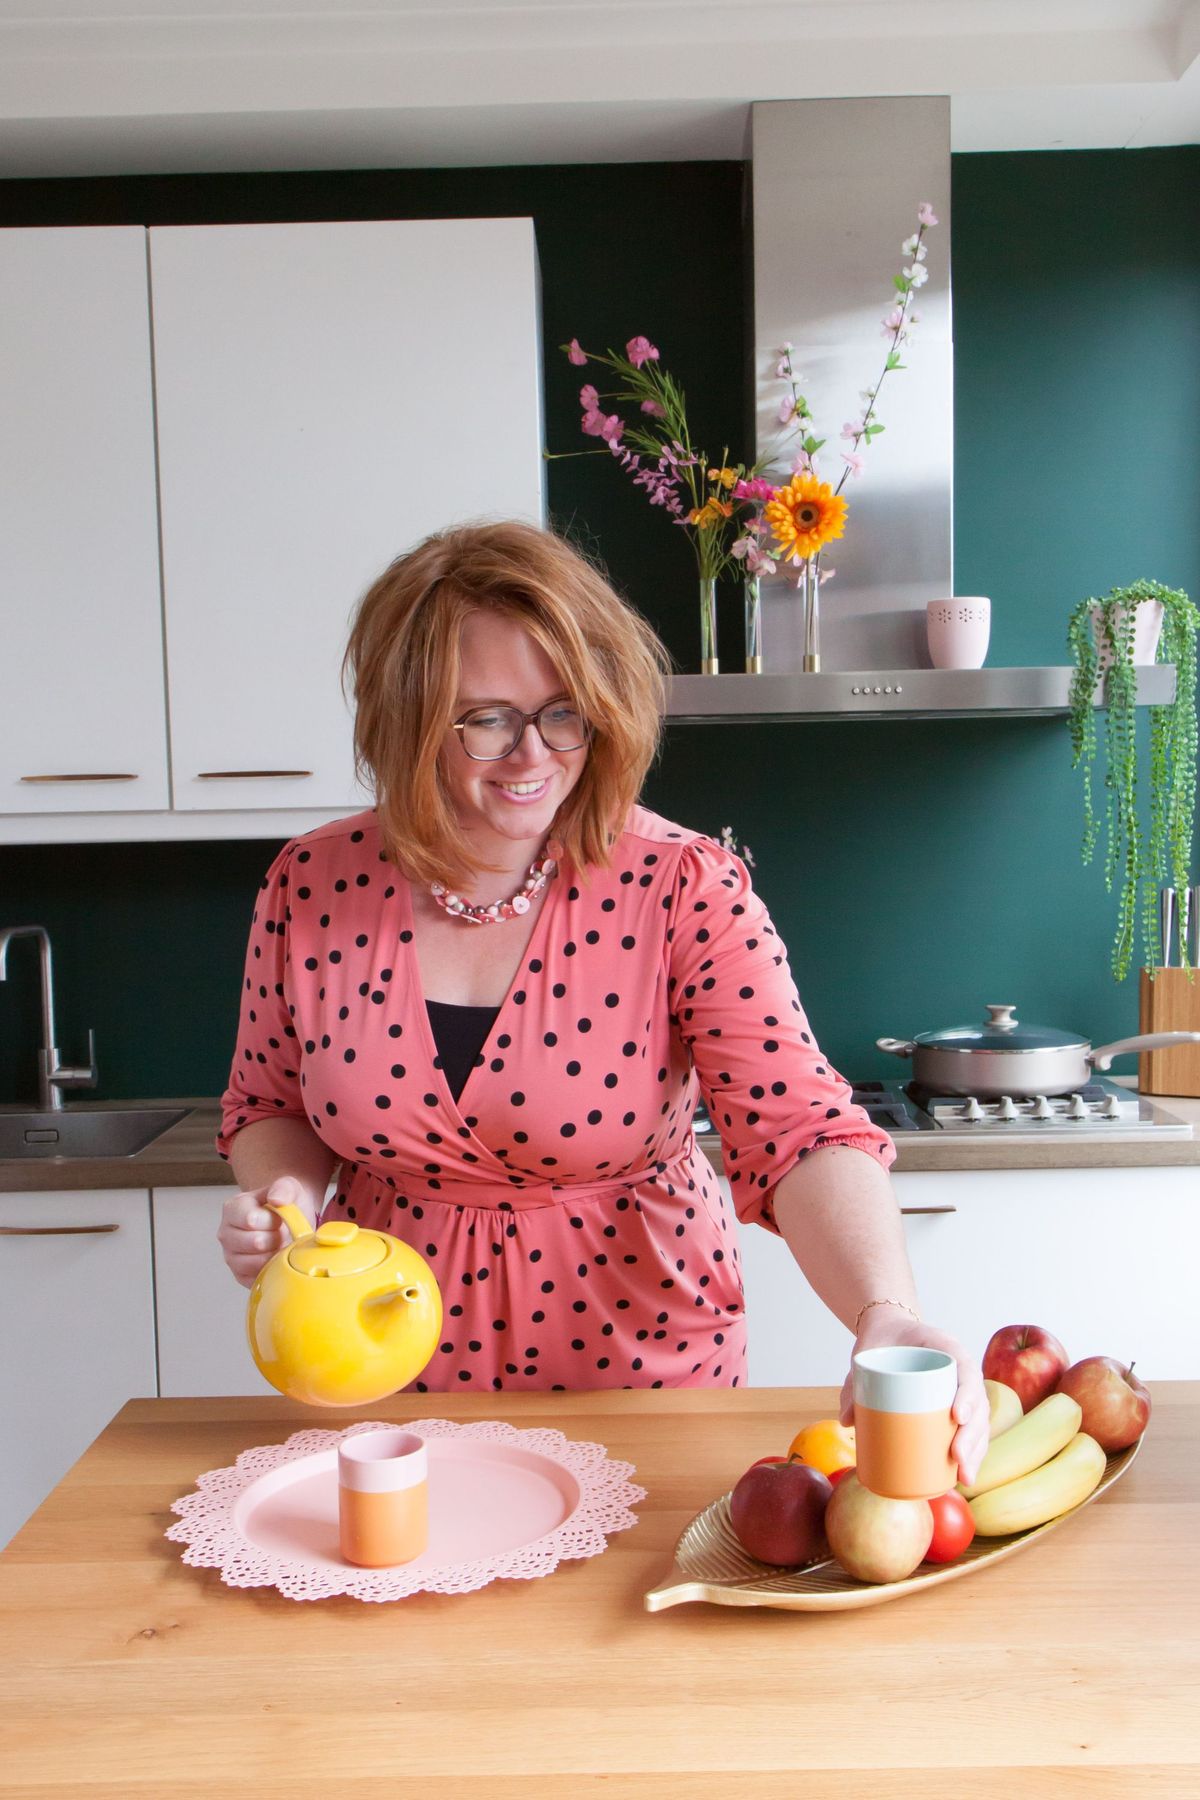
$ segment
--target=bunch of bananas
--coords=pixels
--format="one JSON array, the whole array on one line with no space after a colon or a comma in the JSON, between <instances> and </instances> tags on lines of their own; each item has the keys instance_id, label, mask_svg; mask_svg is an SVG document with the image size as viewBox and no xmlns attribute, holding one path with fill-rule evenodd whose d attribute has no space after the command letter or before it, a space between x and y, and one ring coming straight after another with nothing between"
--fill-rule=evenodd
<instances>
[{"instance_id":1,"label":"bunch of bananas","mask_svg":"<svg viewBox=\"0 0 1200 1800\"><path fill-rule=\"evenodd\" d=\"M1046 1523L1083 1502L1095 1490L1105 1472L1106 1456L1096 1440L1080 1429L1082 1410L1073 1397L1055 1392L991 1441L972 1486L959 1486L968 1503L979 1537L1003 1536Z\"/></svg>"}]
</instances>

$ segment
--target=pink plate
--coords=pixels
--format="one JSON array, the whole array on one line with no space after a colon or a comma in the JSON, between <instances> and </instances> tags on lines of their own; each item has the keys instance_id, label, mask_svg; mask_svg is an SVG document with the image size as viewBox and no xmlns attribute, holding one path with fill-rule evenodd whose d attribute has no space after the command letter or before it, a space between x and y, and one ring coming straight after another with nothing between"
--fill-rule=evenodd
<instances>
[{"instance_id":1,"label":"pink plate","mask_svg":"<svg viewBox=\"0 0 1200 1800\"><path fill-rule=\"evenodd\" d=\"M429 1454L430 1539L427 1551L409 1564L373 1571L344 1563L338 1549L337 1443L343 1437L378 1428L375 1422L358 1423L345 1431L304 1430L281 1443L244 1450L234 1465L200 1475L196 1491L172 1503L182 1522L167 1529L167 1539L186 1544L184 1563L218 1570L227 1586L274 1586L288 1598L312 1600L342 1594L369 1601L387 1601L419 1591L451 1593L471 1591L499 1578L531 1579L551 1573L560 1560L593 1556L608 1547L606 1535L637 1523L630 1507L646 1493L629 1481L633 1465L609 1460L603 1445L573 1441L553 1429L519 1430L498 1420L465 1424L426 1418L403 1426L425 1438Z\"/></svg>"}]
</instances>

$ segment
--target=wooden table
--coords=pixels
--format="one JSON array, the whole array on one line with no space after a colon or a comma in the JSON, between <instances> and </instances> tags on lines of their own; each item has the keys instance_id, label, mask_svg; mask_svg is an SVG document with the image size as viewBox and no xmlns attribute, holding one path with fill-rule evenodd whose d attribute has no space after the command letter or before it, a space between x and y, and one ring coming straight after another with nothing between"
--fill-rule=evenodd
<instances>
[{"instance_id":1,"label":"wooden table","mask_svg":"<svg viewBox=\"0 0 1200 1800\"><path fill-rule=\"evenodd\" d=\"M650 1616L641 1596L665 1575L683 1525L758 1456L784 1447L800 1424L831 1411L832 1390L417 1396L335 1418L504 1418L520 1428L549 1423L632 1462L647 1493L636 1528L614 1535L604 1556L561 1565L552 1577L376 1607L343 1599L302 1605L268 1590L228 1590L214 1572L188 1569L164 1536L171 1501L244 1448L331 1418L277 1399L135 1401L126 1406L0 1558L0 1792L6 1797L197 1800L243 1794L273 1800L341 1794L428 1800L569 1800L588 1795L775 1800L810 1793L824 1800L1014 1800L1021 1796L1190 1796L1200 1793L1200 1383L1158 1384L1150 1434L1130 1474L1067 1527L988 1571L884 1606L822 1616L689 1604Z\"/></svg>"}]
</instances>

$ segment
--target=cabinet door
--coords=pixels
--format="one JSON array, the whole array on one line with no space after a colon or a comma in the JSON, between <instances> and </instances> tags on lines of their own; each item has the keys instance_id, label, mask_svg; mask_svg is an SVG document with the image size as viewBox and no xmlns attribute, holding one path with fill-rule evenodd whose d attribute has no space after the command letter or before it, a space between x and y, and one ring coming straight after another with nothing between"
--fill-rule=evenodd
<instances>
[{"instance_id":1,"label":"cabinet door","mask_svg":"<svg viewBox=\"0 0 1200 1800\"><path fill-rule=\"evenodd\" d=\"M980 1357L993 1331L1009 1323L1035 1323L1057 1334L1073 1360L1100 1353L1134 1361L1149 1380L1200 1379L1200 1357L1187 1308L1179 1303L1179 1272L1200 1265L1200 1209L1195 1168L910 1173L893 1176L924 1315ZM753 1225L738 1228L746 1288L750 1383L771 1386L842 1383L853 1341L808 1286L783 1242Z\"/></svg>"},{"instance_id":2,"label":"cabinet door","mask_svg":"<svg viewBox=\"0 0 1200 1800\"><path fill-rule=\"evenodd\" d=\"M94 1193L58 1192L0 1195L0 1338L4 1375L0 1390L0 1544L7 1542L127 1400L156 1394L156 1376L149 1198L145 1190L114 1190Z\"/></svg>"},{"instance_id":3,"label":"cabinet door","mask_svg":"<svg viewBox=\"0 0 1200 1800\"><path fill-rule=\"evenodd\" d=\"M216 1236L223 1201L235 1190L226 1186L153 1190L155 1284L157 1303L160 1391L164 1397L245 1395L273 1392L253 1363L246 1338L247 1290L235 1281L224 1262Z\"/></svg>"},{"instance_id":4,"label":"cabinet door","mask_svg":"<svg viewBox=\"0 0 1200 1800\"><path fill-rule=\"evenodd\" d=\"M537 274L532 220L500 219L153 228L151 246L174 802L177 809L359 807L370 802L353 778L351 718L338 680L351 612L364 590L392 559L436 527L483 515L541 518L542 482Z\"/></svg>"},{"instance_id":5,"label":"cabinet door","mask_svg":"<svg viewBox=\"0 0 1200 1800\"><path fill-rule=\"evenodd\" d=\"M17 229L0 232L0 587L4 595L4 635L0 666L0 814L161 809L169 805L145 231L141 228Z\"/></svg>"}]
</instances>

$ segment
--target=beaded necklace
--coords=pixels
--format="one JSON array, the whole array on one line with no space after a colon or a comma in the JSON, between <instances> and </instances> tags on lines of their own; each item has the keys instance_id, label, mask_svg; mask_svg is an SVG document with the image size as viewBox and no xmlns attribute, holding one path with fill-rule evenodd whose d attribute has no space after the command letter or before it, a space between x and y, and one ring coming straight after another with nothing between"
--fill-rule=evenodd
<instances>
[{"instance_id":1,"label":"beaded necklace","mask_svg":"<svg viewBox=\"0 0 1200 1800\"><path fill-rule=\"evenodd\" d=\"M561 853L561 846L552 840L547 842L543 856L532 863L523 886L509 899L484 905L471 904L439 882L431 884L430 892L437 905L449 914L472 924L483 925L504 921L527 913L533 901L557 870L557 858Z\"/></svg>"}]
</instances>

